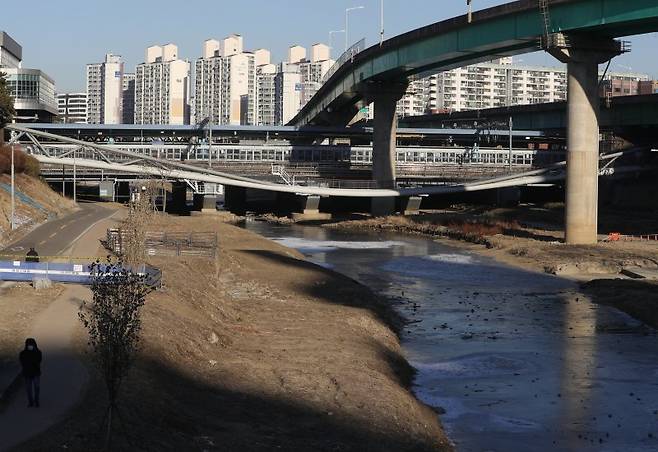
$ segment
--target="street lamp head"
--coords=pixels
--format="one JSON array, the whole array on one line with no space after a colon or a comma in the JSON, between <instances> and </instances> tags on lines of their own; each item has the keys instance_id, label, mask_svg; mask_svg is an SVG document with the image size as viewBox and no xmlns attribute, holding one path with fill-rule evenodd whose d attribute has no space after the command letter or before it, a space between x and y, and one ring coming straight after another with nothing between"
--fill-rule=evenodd
<instances>
[{"instance_id":1,"label":"street lamp head","mask_svg":"<svg viewBox=\"0 0 658 452\"><path fill-rule=\"evenodd\" d=\"M351 7L346 9L347 12L356 10L365 9L365 6L357 6L355 7Z\"/></svg>"}]
</instances>

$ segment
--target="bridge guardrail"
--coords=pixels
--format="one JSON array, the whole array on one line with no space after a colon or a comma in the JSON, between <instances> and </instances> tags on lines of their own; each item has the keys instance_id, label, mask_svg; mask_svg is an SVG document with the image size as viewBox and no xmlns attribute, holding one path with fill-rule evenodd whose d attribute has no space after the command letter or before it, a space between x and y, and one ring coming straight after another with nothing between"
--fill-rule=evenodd
<instances>
[{"instance_id":1,"label":"bridge guardrail","mask_svg":"<svg viewBox=\"0 0 658 452\"><path fill-rule=\"evenodd\" d=\"M365 46L366 42L364 37L343 53L336 61L322 78L322 82L323 84L331 78L343 65L349 61L352 61L355 56L359 53L365 50Z\"/></svg>"}]
</instances>

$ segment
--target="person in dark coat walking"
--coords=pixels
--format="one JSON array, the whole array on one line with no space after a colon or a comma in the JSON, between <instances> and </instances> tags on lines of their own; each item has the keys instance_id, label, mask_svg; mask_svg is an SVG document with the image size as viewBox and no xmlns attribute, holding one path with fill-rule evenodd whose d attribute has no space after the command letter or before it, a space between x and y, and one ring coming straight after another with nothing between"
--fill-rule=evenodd
<instances>
[{"instance_id":1,"label":"person in dark coat walking","mask_svg":"<svg viewBox=\"0 0 658 452\"><path fill-rule=\"evenodd\" d=\"M22 375L25 381L28 400L28 407L39 406L40 384L42 353L38 348L35 338L27 338L25 342L25 349L20 353L19 358L22 368Z\"/></svg>"},{"instance_id":2,"label":"person in dark coat walking","mask_svg":"<svg viewBox=\"0 0 658 452\"><path fill-rule=\"evenodd\" d=\"M39 256L37 252L34 247L31 247L27 254L26 253L26 257L25 261L27 262L34 263L39 263Z\"/></svg>"}]
</instances>

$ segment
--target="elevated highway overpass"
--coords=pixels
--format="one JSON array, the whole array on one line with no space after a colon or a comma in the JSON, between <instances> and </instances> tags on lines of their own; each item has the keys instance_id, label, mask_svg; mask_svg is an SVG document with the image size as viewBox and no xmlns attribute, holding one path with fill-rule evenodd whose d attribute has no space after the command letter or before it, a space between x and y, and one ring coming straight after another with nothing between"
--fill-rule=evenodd
<instances>
[{"instance_id":1,"label":"elevated highway overpass","mask_svg":"<svg viewBox=\"0 0 658 452\"><path fill-rule=\"evenodd\" d=\"M658 31L658 3L654 0L556 0L541 2L534 0L521 0L476 12L471 16L461 16L413 30L356 54L340 67L291 121L289 125L347 125L362 106L374 104L374 145L373 176L381 184L394 185L396 176L394 160L397 127L396 104L406 91L409 79L479 62L544 49L568 66L567 127L568 153L566 203L566 242L572 244L595 244L597 240L599 135L598 65L630 49L616 38ZM392 200L374 202L373 213L386 213L392 209Z\"/></svg>"},{"instance_id":2,"label":"elevated highway overpass","mask_svg":"<svg viewBox=\"0 0 658 452\"><path fill-rule=\"evenodd\" d=\"M473 127L475 123L482 126L495 128L507 123L511 117L516 130L544 131L548 136L555 135L563 135L568 125L567 102L550 103L494 108L472 111L465 111L409 117L400 120L400 127L418 129L429 126L433 129L460 127ZM636 144L658 145L658 98L658 94L651 94L600 99L599 127L603 131L611 132Z\"/></svg>"}]
</instances>

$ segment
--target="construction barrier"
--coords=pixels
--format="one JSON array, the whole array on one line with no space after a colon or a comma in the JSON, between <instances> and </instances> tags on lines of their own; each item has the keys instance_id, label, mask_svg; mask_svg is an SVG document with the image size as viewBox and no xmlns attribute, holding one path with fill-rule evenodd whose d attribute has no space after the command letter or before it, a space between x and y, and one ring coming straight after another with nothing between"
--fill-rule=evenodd
<instances>
[{"instance_id":1,"label":"construction barrier","mask_svg":"<svg viewBox=\"0 0 658 452\"><path fill-rule=\"evenodd\" d=\"M658 241L658 234L633 235L626 235L619 233L609 233L607 241L611 242L626 241Z\"/></svg>"}]
</instances>

